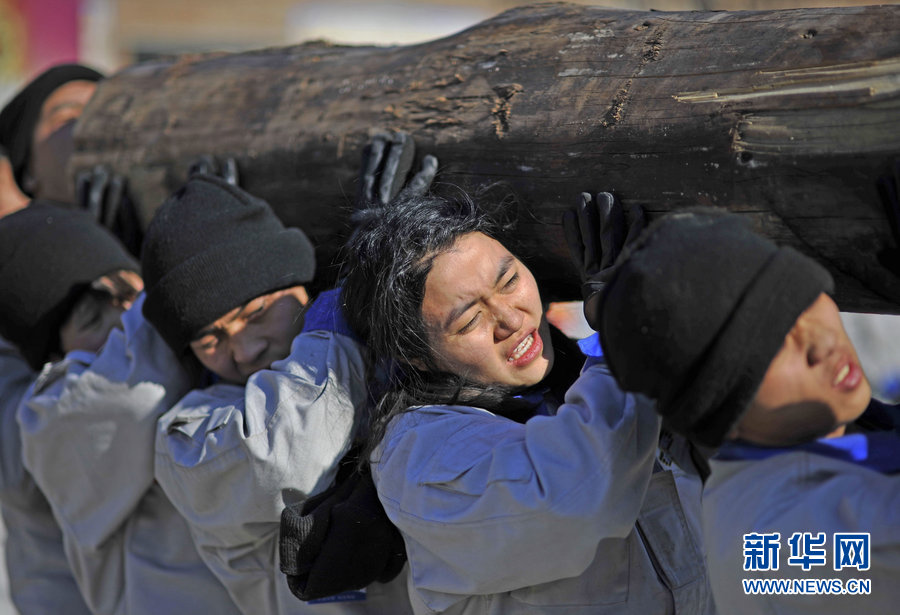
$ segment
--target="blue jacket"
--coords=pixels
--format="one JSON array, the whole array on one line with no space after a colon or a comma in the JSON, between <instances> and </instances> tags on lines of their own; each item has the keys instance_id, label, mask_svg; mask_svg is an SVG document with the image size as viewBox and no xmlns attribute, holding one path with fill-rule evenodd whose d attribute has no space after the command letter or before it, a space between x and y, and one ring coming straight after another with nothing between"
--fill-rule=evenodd
<instances>
[{"instance_id":1,"label":"blue jacket","mask_svg":"<svg viewBox=\"0 0 900 615\"><path fill-rule=\"evenodd\" d=\"M900 436L897 431L899 413L875 401L858 423L870 427L838 438L822 439L799 446L783 448L765 448L743 443L727 443L710 462L712 472L703 492L703 528L714 598L722 610L738 615L762 613L783 614L864 612L869 613L896 612L900 597L900 465ZM744 584L745 579L775 579L801 582L810 579L839 580L842 588L849 581L868 580L872 586L870 595L799 595L795 593L746 594ZM778 570L744 570L747 543L744 538L778 533ZM869 534L869 569L838 566L843 553L834 534ZM807 571L799 563L807 549L803 534L809 532L816 541L824 534L825 544L811 548L822 555ZM795 533L801 536L792 546L791 541Z\"/></svg>"},{"instance_id":2,"label":"blue jacket","mask_svg":"<svg viewBox=\"0 0 900 615\"><path fill-rule=\"evenodd\" d=\"M550 613L708 613L712 611L699 536L699 478L694 476L693 499L684 499L675 473L659 466L660 422L649 399L622 393L602 361L593 359L565 395L565 402L548 416L536 416L522 424L472 406L424 406L399 415L390 423L385 438L372 457L373 478L389 518L401 531L407 548L410 595L416 614Z\"/></svg>"}]
</instances>

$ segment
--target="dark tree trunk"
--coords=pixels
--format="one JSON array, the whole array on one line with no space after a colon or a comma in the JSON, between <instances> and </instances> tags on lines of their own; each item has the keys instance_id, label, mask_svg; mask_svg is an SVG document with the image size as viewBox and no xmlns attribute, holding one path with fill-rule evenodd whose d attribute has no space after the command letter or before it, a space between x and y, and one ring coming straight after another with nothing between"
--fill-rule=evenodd
<instances>
[{"instance_id":1,"label":"dark tree trunk","mask_svg":"<svg viewBox=\"0 0 900 615\"><path fill-rule=\"evenodd\" d=\"M243 188L268 200L286 223L302 227L318 245L322 280L333 280L334 269L328 266L346 233L362 146L377 129L412 132L421 152L436 153L442 165L441 181L474 188L500 179L519 199L508 207L517 220L518 249L542 284L546 298L576 298L578 276L570 264L558 219L579 191L614 190L627 202L644 204L651 216L696 204L722 207L746 215L768 236L798 248L823 262L837 278L837 301L844 310L900 313L900 278L880 264L876 253L895 244L874 184L900 146L900 6L741 12L631 12L562 4L517 8L446 39L407 47L339 47L318 43L246 53L191 56L133 66L104 81L79 123L76 134L75 170L101 163L127 175L145 222L161 201L184 180L188 164L199 154L237 157Z\"/></svg>"}]
</instances>

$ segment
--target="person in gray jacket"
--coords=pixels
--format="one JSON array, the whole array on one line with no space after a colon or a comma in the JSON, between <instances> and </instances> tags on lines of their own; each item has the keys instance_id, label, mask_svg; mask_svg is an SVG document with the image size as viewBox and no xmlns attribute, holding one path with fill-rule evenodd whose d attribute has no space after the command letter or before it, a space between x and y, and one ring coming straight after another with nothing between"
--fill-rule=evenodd
<instances>
[{"instance_id":1,"label":"person in gray jacket","mask_svg":"<svg viewBox=\"0 0 900 615\"><path fill-rule=\"evenodd\" d=\"M658 410L672 429L716 452L703 493L703 528L714 600L721 611L735 614L895 612L900 593L896 580L900 569L900 412L871 398L871 389L832 298L833 279L821 265L789 247L781 247L755 234L739 216L710 209L670 214L649 226L608 281L597 307L598 327L610 368L624 390L641 392L658 400Z\"/></svg>"},{"instance_id":2,"label":"person in gray jacket","mask_svg":"<svg viewBox=\"0 0 900 615\"><path fill-rule=\"evenodd\" d=\"M358 435L367 400L365 351L343 323L333 292L323 293L310 308L306 288L315 273L314 249L301 229L284 227L266 202L215 176L196 174L161 206L146 233L142 261L147 290L143 311L176 355L197 360L207 372L210 385L190 391L159 419L156 437L155 477L188 524L201 555L245 615L269 615L291 613L365 613L402 614L410 610L401 579L317 602L302 602L292 594L279 565L279 526L282 509L328 488L335 479L339 463Z\"/></svg>"},{"instance_id":3,"label":"person in gray jacket","mask_svg":"<svg viewBox=\"0 0 900 615\"><path fill-rule=\"evenodd\" d=\"M33 216L39 229L26 233L20 228L17 241L0 244L7 253L1 266L17 283L1 285L21 317L2 333L10 340L17 341L35 370L48 358L55 360L44 368L18 408L22 462L40 491L23 485L15 502L19 516L9 516L11 544L14 538L14 519L24 519L33 527L42 522L44 545L23 544L20 553L42 557L37 570L59 568L63 549L84 602L94 615L144 615L203 612L238 613L227 593L199 557L185 523L153 479L153 441L158 415L192 387L195 380L141 316L142 294L123 312L142 284L135 264L121 245L84 212L55 210L36 202L0 221L0 225ZM57 303L45 304L58 293L44 293L44 287L56 288L59 277L114 257L117 268L130 271L103 287L91 288L56 334L45 329L75 297L69 289ZM52 584L30 587L44 601L58 599L66 587L62 573ZM78 600L68 598L47 612L62 613L78 612ZM62 535L54 558L49 523L55 517ZM54 240L42 247L36 237L55 228ZM130 288L128 299L112 304L103 297L119 295ZM31 506L29 501L42 494L50 505ZM10 563L11 575L26 574L26 567ZM45 267L39 283L29 272ZM84 283L105 272L106 268L90 272ZM80 238L77 249L64 249ZM4 445L3 456L15 453Z\"/></svg>"},{"instance_id":4,"label":"person in gray jacket","mask_svg":"<svg viewBox=\"0 0 900 615\"><path fill-rule=\"evenodd\" d=\"M407 548L409 593L415 613L710 613L712 607L699 540L697 491L687 497L680 487L700 482L689 464L677 475L659 464L660 423L648 399L623 393L609 374L598 347L590 341L581 347L589 356L585 363L547 323L537 285L529 269L497 239L498 231L469 199L428 196L402 199L360 214L360 224L349 243L342 297L347 318L392 376L376 412L369 459L377 492L390 520L399 528ZM620 248L622 236L597 238L587 225L580 260L591 269ZM596 212L597 201L581 202L605 220L623 215L620 209Z\"/></svg>"},{"instance_id":5,"label":"person in gray jacket","mask_svg":"<svg viewBox=\"0 0 900 615\"><path fill-rule=\"evenodd\" d=\"M8 533L5 553L12 601L22 614L89 613L64 552L63 536L48 502L23 464L21 436L15 412L45 364L74 351L95 352L103 344L110 330L118 324L120 314L130 305L140 288L137 266L117 240L85 214L60 208L38 200L0 220L0 336L0 397L0 508Z\"/></svg>"}]
</instances>

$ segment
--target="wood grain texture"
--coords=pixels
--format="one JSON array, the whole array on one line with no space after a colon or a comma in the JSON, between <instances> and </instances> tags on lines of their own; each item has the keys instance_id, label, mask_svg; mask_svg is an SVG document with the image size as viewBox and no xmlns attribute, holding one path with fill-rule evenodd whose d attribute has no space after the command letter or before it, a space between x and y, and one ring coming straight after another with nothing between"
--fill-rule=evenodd
<instances>
[{"instance_id":1,"label":"wood grain texture","mask_svg":"<svg viewBox=\"0 0 900 615\"><path fill-rule=\"evenodd\" d=\"M761 232L821 260L836 277L836 299L843 310L900 313L900 279L878 263L876 252L895 245L875 189L875 180L900 149L900 5L745 12L636 12L555 3L514 9L446 39L405 47L341 47L318 43L244 53L187 56L129 67L103 82L78 124L73 171L104 163L127 175L146 222L159 203L184 180L187 167L197 155L236 156L244 188L268 200L286 223L303 228L318 245L322 283L333 280L332 258L345 235L362 146L376 130L403 130L412 133L421 152L435 153L441 162L440 182L472 188L500 180L517 198L508 211L517 221L516 248L532 268L548 299L576 298L578 285L561 231L560 216L579 191L614 190L627 203L643 204L651 216L692 205L720 206L747 216Z\"/></svg>"}]
</instances>

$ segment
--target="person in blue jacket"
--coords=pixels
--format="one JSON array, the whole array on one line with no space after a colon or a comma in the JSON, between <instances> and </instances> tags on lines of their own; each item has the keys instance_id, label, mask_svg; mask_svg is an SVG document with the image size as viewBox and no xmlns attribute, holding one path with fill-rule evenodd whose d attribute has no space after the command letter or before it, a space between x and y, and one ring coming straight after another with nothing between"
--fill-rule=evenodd
<instances>
[{"instance_id":1,"label":"person in blue jacket","mask_svg":"<svg viewBox=\"0 0 900 615\"><path fill-rule=\"evenodd\" d=\"M348 246L341 294L345 315L389 376L374 415L368 458L380 501L403 537L408 557L407 585L415 613L712 613L699 534L699 479L684 448L678 464L666 453L668 468L660 463L660 423L648 399L619 390L595 344L585 344L591 355L587 360L549 327L535 279L528 268L499 239L499 229L464 195L454 198L426 195L402 199L358 213L359 224ZM588 225L579 259L589 277L619 249L624 236L598 239ZM595 202L588 194L579 205L604 221L622 216L621 210L597 208L607 202L604 194Z\"/></svg>"},{"instance_id":2,"label":"person in blue jacket","mask_svg":"<svg viewBox=\"0 0 900 615\"><path fill-rule=\"evenodd\" d=\"M725 613L799 613L894 612L900 593L896 580L900 567L900 412L873 399L870 387L832 297L833 279L821 265L789 247L780 247L753 232L740 216L709 209L673 213L653 223L632 245L609 277L589 320L598 328L610 369L624 389L656 398L658 410L668 427L715 452L703 494L703 527L713 593L718 608Z\"/></svg>"}]
</instances>

